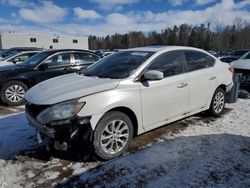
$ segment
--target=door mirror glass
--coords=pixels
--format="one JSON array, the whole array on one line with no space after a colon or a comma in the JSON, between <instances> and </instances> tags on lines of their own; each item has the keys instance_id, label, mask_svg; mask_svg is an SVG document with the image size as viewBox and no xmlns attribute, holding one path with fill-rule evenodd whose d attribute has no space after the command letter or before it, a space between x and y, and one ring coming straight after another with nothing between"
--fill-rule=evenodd
<instances>
[{"instance_id":1,"label":"door mirror glass","mask_svg":"<svg viewBox=\"0 0 250 188\"><path fill-rule=\"evenodd\" d=\"M160 80L164 78L164 76L163 72L156 70L149 70L151 71L147 71L144 75L144 78L147 80Z\"/></svg>"},{"instance_id":2,"label":"door mirror glass","mask_svg":"<svg viewBox=\"0 0 250 188\"><path fill-rule=\"evenodd\" d=\"M44 63L42 63L42 64L38 66L38 69L42 71L46 71L44 70L48 69L48 64Z\"/></svg>"}]
</instances>

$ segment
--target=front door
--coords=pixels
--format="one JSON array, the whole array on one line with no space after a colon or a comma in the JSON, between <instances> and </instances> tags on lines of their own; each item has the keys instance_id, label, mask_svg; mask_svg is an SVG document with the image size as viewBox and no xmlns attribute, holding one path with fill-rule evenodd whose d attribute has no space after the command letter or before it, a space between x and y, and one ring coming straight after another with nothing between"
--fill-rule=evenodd
<instances>
[{"instance_id":1,"label":"front door","mask_svg":"<svg viewBox=\"0 0 250 188\"><path fill-rule=\"evenodd\" d=\"M33 81L33 85L34 85L48 79L65 74L67 74L73 72L75 72L70 68L72 67L71 54L69 53L59 53L61 54L57 54L49 58L40 64L40 67L42 64L46 64L47 65L45 69L41 69L38 67L33 70L32 75Z\"/></svg>"},{"instance_id":2,"label":"front door","mask_svg":"<svg viewBox=\"0 0 250 188\"><path fill-rule=\"evenodd\" d=\"M183 62L184 60L184 55L182 51L171 51L163 54L156 58L153 62L146 70L157 70L163 72L165 78L161 80L151 81L143 81L140 83L141 93L142 112L143 120L143 125L146 130L154 128L161 125L165 122L183 115L188 112L189 87L188 82L189 82L184 72Z\"/></svg>"}]
</instances>

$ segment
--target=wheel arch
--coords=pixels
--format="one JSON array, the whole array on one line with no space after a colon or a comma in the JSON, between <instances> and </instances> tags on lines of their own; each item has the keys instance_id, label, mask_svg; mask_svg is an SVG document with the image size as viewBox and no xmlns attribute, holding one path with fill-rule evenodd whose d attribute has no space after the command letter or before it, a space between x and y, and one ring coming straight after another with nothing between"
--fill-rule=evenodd
<instances>
[{"instance_id":1,"label":"wheel arch","mask_svg":"<svg viewBox=\"0 0 250 188\"><path fill-rule=\"evenodd\" d=\"M130 108L123 106L119 106L121 107L116 107L111 109L106 112L107 114L107 112L118 111L123 113L127 115L131 120L133 124L133 130L134 128L133 132L134 131L133 137L138 135L138 121L135 113Z\"/></svg>"},{"instance_id":2,"label":"wheel arch","mask_svg":"<svg viewBox=\"0 0 250 188\"><path fill-rule=\"evenodd\" d=\"M226 85L224 84L222 84L218 86L215 91L219 88L223 89L226 93Z\"/></svg>"},{"instance_id":3,"label":"wheel arch","mask_svg":"<svg viewBox=\"0 0 250 188\"><path fill-rule=\"evenodd\" d=\"M1 86L0 88L2 88L4 84L8 83L9 82L15 81L22 82L29 88L30 88L30 84L28 80L21 78L15 78L17 79L12 79L4 81L4 82Z\"/></svg>"}]
</instances>

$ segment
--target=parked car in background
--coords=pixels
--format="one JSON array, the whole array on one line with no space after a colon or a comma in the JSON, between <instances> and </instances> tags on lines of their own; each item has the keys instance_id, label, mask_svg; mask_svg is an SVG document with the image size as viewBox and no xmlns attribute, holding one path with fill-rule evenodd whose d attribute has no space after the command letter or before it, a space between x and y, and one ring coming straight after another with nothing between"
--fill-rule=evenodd
<instances>
[{"instance_id":1,"label":"parked car in background","mask_svg":"<svg viewBox=\"0 0 250 188\"><path fill-rule=\"evenodd\" d=\"M250 52L249 52L244 55L238 60L231 63L231 66L233 66L235 70L235 73L240 73L242 74L241 79L241 86L244 88L250 89Z\"/></svg>"},{"instance_id":2,"label":"parked car in background","mask_svg":"<svg viewBox=\"0 0 250 188\"><path fill-rule=\"evenodd\" d=\"M233 51L233 54L232 55L238 59L239 59L248 52L250 51L250 49L240 49L242 50L237 50Z\"/></svg>"},{"instance_id":3,"label":"parked car in background","mask_svg":"<svg viewBox=\"0 0 250 188\"><path fill-rule=\"evenodd\" d=\"M219 58L221 61L229 64L230 63L237 60L237 58L233 56L221 56L223 57L219 57Z\"/></svg>"},{"instance_id":4,"label":"parked car in background","mask_svg":"<svg viewBox=\"0 0 250 188\"><path fill-rule=\"evenodd\" d=\"M114 53L115 52L104 52L102 56L102 57L106 57Z\"/></svg>"},{"instance_id":5,"label":"parked car in background","mask_svg":"<svg viewBox=\"0 0 250 188\"><path fill-rule=\"evenodd\" d=\"M11 55L4 58L0 60L0 67L3 66L15 64L20 63L31 57L36 54L40 52L41 51L24 51L26 52L21 52L14 55Z\"/></svg>"},{"instance_id":6,"label":"parked car in background","mask_svg":"<svg viewBox=\"0 0 250 188\"><path fill-rule=\"evenodd\" d=\"M1 101L8 105L19 105L24 103L23 97L25 92L31 87L38 83L50 78L65 74L76 72L86 67L100 59L99 57L89 51L81 50L75 50L68 49L64 50L43 51L33 56L25 61L21 63L7 66L0 67L0 87Z\"/></svg>"},{"instance_id":7,"label":"parked car in background","mask_svg":"<svg viewBox=\"0 0 250 188\"><path fill-rule=\"evenodd\" d=\"M207 52L208 52L216 57L218 56L218 53L216 51L212 50L207 50Z\"/></svg>"},{"instance_id":8,"label":"parked car in background","mask_svg":"<svg viewBox=\"0 0 250 188\"><path fill-rule=\"evenodd\" d=\"M36 128L39 142L43 142L41 138L46 137L52 139L54 147L57 149L66 150L75 143L84 142L90 145L97 156L106 160L111 159L120 155L127 149L133 137L156 128L203 111L209 110L212 115L217 116L221 115L223 111L225 103L225 93L231 90L233 85L232 78L233 75L228 64L223 63L207 52L196 48L186 47L176 47L172 46L162 47L155 46L153 47L145 47L130 49L114 53L113 55L104 58L77 74L69 74L45 81L33 87L25 94L26 104L26 115L30 125Z\"/></svg>"},{"instance_id":9,"label":"parked car in background","mask_svg":"<svg viewBox=\"0 0 250 188\"><path fill-rule=\"evenodd\" d=\"M17 54L18 53L25 51L38 51L42 50L41 48L29 47L15 47L13 48L7 49L1 52L0 53L0 60L8 56Z\"/></svg>"},{"instance_id":10,"label":"parked car in background","mask_svg":"<svg viewBox=\"0 0 250 188\"><path fill-rule=\"evenodd\" d=\"M103 57L103 54L101 50L95 50L94 53L95 54L101 58Z\"/></svg>"}]
</instances>

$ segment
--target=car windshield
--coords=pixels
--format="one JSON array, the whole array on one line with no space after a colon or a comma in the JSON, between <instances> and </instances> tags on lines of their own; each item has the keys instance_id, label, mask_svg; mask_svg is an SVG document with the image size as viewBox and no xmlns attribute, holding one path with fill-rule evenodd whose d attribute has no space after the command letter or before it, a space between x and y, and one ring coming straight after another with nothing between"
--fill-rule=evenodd
<instances>
[{"instance_id":1,"label":"car windshield","mask_svg":"<svg viewBox=\"0 0 250 188\"><path fill-rule=\"evenodd\" d=\"M247 53L243 55L240 59L250 59L250 52L247 52Z\"/></svg>"},{"instance_id":2,"label":"car windshield","mask_svg":"<svg viewBox=\"0 0 250 188\"><path fill-rule=\"evenodd\" d=\"M30 58L29 58L23 62L18 65L25 66L32 66L36 65L36 64L41 62L42 61L50 55L53 53L50 51L43 51L45 52L41 52L36 54Z\"/></svg>"},{"instance_id":3,"label":"car windshield","mask_svg":"<svg viewBox=\"0 0 250 188\"><path fill-rule=\"evenodd\" d=\"M235 51L234 54L236 56L242 56L248 52L248 50L238 50L240 51Z\"/></svg>"},{"instance_id":4,"label":"car windshield","mask_svg":"<svg viewBox=\"0 0 250 188\"><path fill-rule=\"evenodd\" d=\"M16 53L12 53L14 54L9 54L9 55L2 58L1 60L4 61L12 57L14 57L18 54Z\"/></svg>"},{"instance_id":5,"label":"car windshield","mask_svg":"<svg viewBox=\"0 0 250 188\"><path fill-rule=\"evenodd\" d=\"M121 79L125 78L131 75L131 73L135 70L144 62L151 56L155 53L153 52L133 51L120 51L122 52L117 52L100 60L87 68L80 73L86 76L93 76L102 78Z\"/></svg>"},{"instance_id":6,"label":"car windshield","mask_svg":"<svg viewBox=\"0 0 250 188\"><path fill-rule=\"evenodd\" d=\"M0 58L2 59L0 60L5 60L19 53L20 52L14 51L9 51L5 50L7 51L2 53Z\"/></svg>"}]
</instances>

